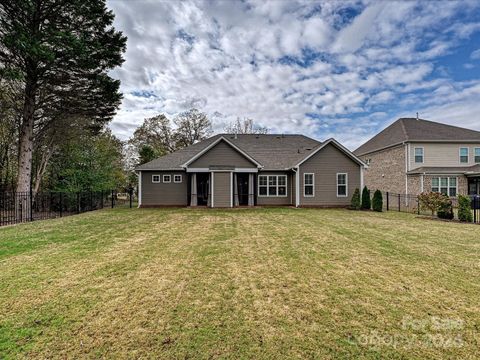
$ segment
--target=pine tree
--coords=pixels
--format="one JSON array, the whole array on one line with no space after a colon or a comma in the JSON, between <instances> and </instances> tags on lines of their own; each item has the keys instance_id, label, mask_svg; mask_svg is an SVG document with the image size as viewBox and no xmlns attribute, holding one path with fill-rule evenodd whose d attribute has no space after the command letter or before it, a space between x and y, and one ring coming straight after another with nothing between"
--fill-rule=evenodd
<instances>
[{"instance_id":1,"label":"pine tree","mask_svg":"<svg viewBox=\"0 0 480 360\"><path fill-rule=\"evenodd\" d=\"M34 137L37 129L50 129L61 126L68 126L68 119L84 119L87 126L98 129L111 119L120 103L119 82L109 77L109 71L123 62L122 56L126 46L126 38L112 27L114 16L112 12L107 9L105 0L0 0L0 75L5 79L19 84L21 88L21 96L23 100L19 130L19 146L17 192L30 191Z\"/></svg>"}]
</instances>

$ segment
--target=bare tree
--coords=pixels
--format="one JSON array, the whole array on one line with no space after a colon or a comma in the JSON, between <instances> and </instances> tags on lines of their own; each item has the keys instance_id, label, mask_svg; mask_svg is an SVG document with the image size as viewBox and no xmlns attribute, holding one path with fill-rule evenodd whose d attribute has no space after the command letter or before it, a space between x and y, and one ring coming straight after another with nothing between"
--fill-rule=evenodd
<instances>
[{"instance_id":1,"label":"bare tree","mask_svg":"<svg viewBox=\"0 0 480 360\"><path fill-rule=\"evenodd\" d=\"M253 119L248 118L240 119L238 116L236 121L231 123L224 128L225 133L246 134L267 134L269 130L265 127L256 126L253 121Z\"/></svg>"},{"instance_id":2,"label":"bare tree","mask_svg":"<svg viewBox=\"0 0 480 360\"><path fill-rule=\"evenodd\" d=\"M175 135L177 147L180 148L191 145L208 137L211 133L211 123L206 114L194 108L181 113L174 118L174 122L177 127L175 131Z\"/></svg>"}]
</instances>

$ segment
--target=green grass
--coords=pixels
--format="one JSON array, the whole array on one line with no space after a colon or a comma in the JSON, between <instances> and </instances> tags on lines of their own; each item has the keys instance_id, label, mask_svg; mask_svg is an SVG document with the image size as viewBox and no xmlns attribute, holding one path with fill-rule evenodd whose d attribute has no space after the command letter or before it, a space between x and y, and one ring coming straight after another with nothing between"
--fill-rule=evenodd
<instances>
[{"instance_id":1,"label":"green grass","mask_svg":"<svg viewBox=\"0 0 480 360\"><path fill-rule=\"evenodd\" d=\"M0 229L0 358L265 358L269 359L284 358L480 358L480 226L424 220L409 214L306 209L273 208L248 210L134 209L103 210L75 216Z\"/></svg>"}]
</instances>

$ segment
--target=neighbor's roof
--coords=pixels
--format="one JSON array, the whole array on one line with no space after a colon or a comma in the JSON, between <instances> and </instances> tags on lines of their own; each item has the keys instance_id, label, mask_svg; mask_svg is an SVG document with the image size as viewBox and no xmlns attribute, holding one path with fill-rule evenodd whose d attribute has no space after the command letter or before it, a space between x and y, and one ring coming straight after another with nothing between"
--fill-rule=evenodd
<instances>
[{"instance_id":1,"label":"neighbor's roof","mask_svg":"<svg viewBox=\"0 0 480 360\"><path fill-rule=\"evenodd\" d=\"M460 174L471 175L480 173L480 163L472 166L456 167L421 167L410 171L407 173L411 175L420 174L437 174L435 175L444 174Z\"/></svg>"},{"instance_id":2,"label":"neighbor's roof","mask_svg":"<svg viewBox=\"0 0 480 360\"><path fill-rule=\"evenodd\" d=\"M392 124L354 151L357 156L366 154L406 142L417 141L433 142L437 141L441 142L448 141L460 141L465 142L469 141L476 142L480 142L480 132L463 128L421 119L411 118L400 118Z\"/></svg>"},{"instance_id":3,"label":"neighbor's roof","mask_svg":"<svg viewBox=\"0 0 480 360\"><path fill-rule=\"evenodd\" d=\"M138 166L135 170L183 170L182 165L211 144L222 137L237 147L250 156L263 166L263 170L280 170L292 168L322 143L318 141L303 135L257 134L239 134L236 136L233 134L219 134L195 144L159 158L145 164Z\"/></svg>"}]
</instances>

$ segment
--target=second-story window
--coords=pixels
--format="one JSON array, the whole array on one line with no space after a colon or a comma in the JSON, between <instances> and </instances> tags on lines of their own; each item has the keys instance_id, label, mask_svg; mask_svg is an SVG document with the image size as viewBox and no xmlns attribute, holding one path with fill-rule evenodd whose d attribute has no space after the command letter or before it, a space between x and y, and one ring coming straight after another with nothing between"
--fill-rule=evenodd
<instances>
[{"instance_id":1,"label":"second-story window","mask_svg":"<svg viewBox=\"0 0 480 360\"><path fill-rule=\"evenodd\" d=\"M465 147L461 147L460 150L460 163L468 163L469 161L469 148Z\"/></svg>"},{"instance_id":2,"label":"second-story window","mask_svg":"<svg viewBox=\"0 0 480 360\"><path fill-rule=\"evenodd\" d=\"M475 154L474 154L475 156L474 161L475 159L475 163L480 163L480 148L475 148Z\"/></svg>"},{"instance_id":3,"label":"second-story window","mask_svg":"<svg viewBox=\"0 0 480 360\"><path fill-rule=\"evenodd\" d=\"M423 163L424 161L424 148L415 148L415 163Z\"/></svg>"}]
</instances>

